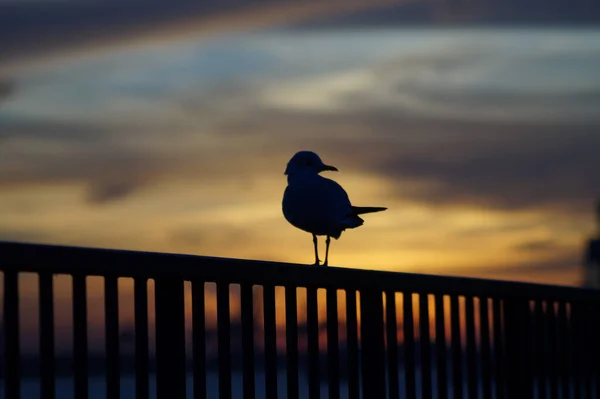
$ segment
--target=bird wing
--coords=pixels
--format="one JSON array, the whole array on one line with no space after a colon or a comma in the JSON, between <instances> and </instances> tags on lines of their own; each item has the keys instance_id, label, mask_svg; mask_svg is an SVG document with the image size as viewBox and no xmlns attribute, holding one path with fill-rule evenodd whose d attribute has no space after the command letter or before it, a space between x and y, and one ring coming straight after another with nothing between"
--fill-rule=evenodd
<instances>
[{"instance_id":1,"label":"bird wing","mask_svg":"<svg viewBox=\"0 0 600 399\"><path fill-rule=\"evenodd\" d=\"M322 187L318 190L322 193L322 197L327 201L327 205L332 214L346 216L352 209L351 203L347 193L341 185L335 181L321 176L319 174L319 182Z\"/></svg>"},{"instance_id":2,"label":"bird wing","mask_svg":"<svg viewBox=\"0 0 600 399\"><path fill-rule=\"evenodd\" d=\"M354 212L354 208L351 204L349 197L347 193L340 184L330 179L321 177L323 181L324 189L322 190L328 193L324 196L328 198L328 212L334 231L331 235L337 238L345 228L354 228L362 225L365 222Z\"/></svg>"},{"instance_id":3,"label":"bird wing","mask_svg":"<svg viewBox=\"0 0 600 399\"><path fill-rule=\"evenodd\" d=\"M303 230L320 235L339 235L339 231L357 224L355 219L352 224L345 220L349 215L353 215L351 203L345 190L336 182L318 175L290 183L284 192L283 205L283 211L286 218L293 225Z\"/></svg>"}]
</instances>

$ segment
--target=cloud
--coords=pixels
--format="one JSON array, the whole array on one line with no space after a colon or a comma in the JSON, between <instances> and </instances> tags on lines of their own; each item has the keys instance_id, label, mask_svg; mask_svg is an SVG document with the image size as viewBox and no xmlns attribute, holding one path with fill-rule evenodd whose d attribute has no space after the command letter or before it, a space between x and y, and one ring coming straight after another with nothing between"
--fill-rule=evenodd
<instances>
[{"instance_id":1,"label":"cloud","mask_svg":"<svg viewBox=\"0 0 600 399\"><path fill-rule=\"evenodd\" d=\"M4 80L0 78L0 104L8 98L15 92L16 88L14 81L10 80Z\"/></svg>"},{"instance_id":2,"label":"cloud","mask_svg":"<svg viewBox=\"0 0 600 399\"><path fill-rule=\"evenodd\" d=\"M379 171L394 180L401 191L404 179L420 181L421 185L407 194L416 199L434 204L463 204L489 207L508 210L525 208L554 207L569 212L589 212L591 201L599 195L600 179L600 159L597 155L597 150L600 146L600 136L592 129L565 129L558 135L556 129L546 128L533 129L526 126L514 126L498 133L499 127L490 127L490 131L453 132L449 128L445 138L428 144L429 151L412 153L405 152L401 156L389 157L380 164ZM494 137L494 130L500 135Z\"/></svg>"},{"instance_id":3,"label":"cloud","mask_svg":"<svg viewBox=\"0 0 600 399\"><path fill-rule=\"evenodd\" d=\"M106 138L116 133L108 126L96 126L91 123L56 120L47 120L33 117L28 119L16 117L12 119L11 115L5 115L0 126L0 143L8 143L10 139L32 139L48 141L53 140L58 140L66 145L71 145L88 141L97 141L100 135Z\"/></svg>"},{"instance_id":4,"label":"cloud","mask_svg":"<svg viewBox=\"0 0 600 399\"><path fill-rule=\"evenodd\" d=\"M560 247L560 243L559 243L554 240L550 239L546 239L542 240L534 240L528 241L515 245L514 247L517 251L530 252L548 252L556 249Z\"/></svg>"},{"instance_id":5,"label":"cloud","mask_svg":"<svg viewBox=\"0 0 600 399\"><path fill-rule=\"evenodd\" d=\"M258 94L263 102L274 109L305 111L316 113L338 113L342 110L361 113L377 111L402 113L414 116L440 118L461 121L503 123L522 122L547 125L557 123L572 125L591 121L600 122L596 111L600 102L600 86L592 80L586 65L599 63L600 56L593 48L585 52L563 48L548 50L548 42L532 37L529 44L542 48L536 52L523 53L513 46L503 42L504 38L495 43L471 35L443 48L422 38L420 43L425 50L420 52L409 49L397 53L369 54L376 62L357 62L344 52L337 57L348 60L348 65L310 75L288 76ZM365 52L380 48L380 43L362 43ZM331 39L331 46L342 45L343 41ZM400 40L389 44L403 45ZM567 75L566 70L575 71ZM381 40L389 39L382 35Z\"/></svg>"},{"instance_id":6,"label":"cloud","mask_svg":"<svg viewBox=\"0 0 600 399\"><path fill-rule=\"evenodd\" d=\"M453 233L454 237L467 238L485 237L487 236L492 237L501 234L512 234L524 231L530 231L540 225L540 220L515 221L511 220L505 220L504 223L497 223L492 225L472 227L469 227Z\"/></svg>"},{"instance_id":7,"label":"cloud","mask_svg":"<svg viewBox=\"0 0 600 399\"><path fill-rule=\"evenodd\" d=\"M90 125L48 122L45 126L30 125L26 128L0 129L3 144L0 149L0 187L7 192L14 188L44 185L74 184L84 187L84 200L90 204L98 205L127 199L143 187L156 186L175 180L207 187L224 187L237 186L240 193L252 191L264 175L275 174L283 180L283 169L288 157L294 153L294 143L280 144L272 139L269 143L258 135L256 141L251 141L243 134L233 134L226 140L222 139L229 129L228 124L212 132L170 132L162 131L156 136L141 129L115 128ZM288 148L282 157L280 153L281 148Z\"/></svg>"},{"instance_id":8,"label":"cloud","mask_svg":"<svg viewBox=\"0 0 600 399\"><path fill-rule=\"evenodd\" d=\"M100 204L114 201L125 198L131 194L140 186L140 182L132 181L124 181L120 182L116 181L112 181L105 184L97 183L90 186L86 198L89 203Z\"/></svg>"},{"instance_id":9,"label":"cloud","mask_svg":"<svg viewBox=\"0 0 600 399\"><path fill-rule=\"evenodd\" d=\"M523 91L510 91L516 82L501 74L504 91L494 85L495 63L499 57L507 71L521 64L527 74L538 54L529 56L502 44L486 47L491 42L470 36L460 46L439 48L423 38L418 51L396 54L373 57L379 61L366 65L351 57L357 50L338 38L325 35L329 48L298 36L293 40L307 52L332 48L338 42L347 44L340 59L349 61L345 68L335 63L332 71L310 73L312 66L296 67L297 77L282 85L289 76L257 79L238 70L238 80L225 79L209 88L199 85L195 67L181 71L175 51L168 63L144 67L135 62L124 69L92 69L72 81L68 72L54 90L76 94L57 100L56 110L70 116L71 105L81 104L76 120L43 117L12 121L0 128L4 149L0 149L0 186L46 182L74 182L86 186L85 200L98 204L127 198L141 188L175 178L208 186L215 184L240 184L245 191L267 173L280 174L289 156L301 148L314 149L344 172L370 174L390 186L396 197L430 206L474 206L509 211L543 207L569 214L588 214L591 200L598 196L600 161L595 148L600 148L599 123L572 118L572 125L562 113L560 125L544 118L512 104L517 96L523 104L542 106L559 102L538 91L540 82L550 82L560 98L596 101L595 87L583 89L578 79L566 90L562 79L550 80L548 72L540 71L544 78ZM162 95L150 100L130 94L137 88L160 86ZM88 93L100 96L93 101L81 95L79 82L101 81L103 89L92 86ZM213 58L228 53L217 65L232 58L246 62L247 52L230 51L209 53ZM480 109L491 104L497 118L478 118ZM265 50L267 70L278 71L273 54ZM32 100L36 111L40 108L35 89L22 104L24 110ZM359 45L374 49L378 36L373 32ZM269 41L255 37L251 48L268 48ZM316 97L330 107L323 113L323 103L316 109L310 107ZM562 47L553 56L559 61L565 59ZM451 113L438 112L440 104L455 110ZM547 39L534 37L530 44L543 43ZM53 90L44 91L48 98L53 98ZM419 112L413 112L415 101L419 102ZM128 102L119 103L114 100L126 98Z\"/></svg>"},{"instance_id":10,"label":"cloud","mask_svg":"<svg viewBox=\"0 0 600 399\"><path fill-rule=\"evenodd\" d=\"M280 146L290 153L299 148L314 149L328 162L334 164L344 173L368 173L374 177L387 181L398 197L433 206L473 206L506 211L518 211L532 209L546 209L552 212L581 216L590 214L594 202L600 195L600 160L597 153L600 143L599 124L576 125L572 126L528 123L515 121L511 123L471 122L410 115L402 112L369 109L331 115L315 114L310 112L259 110L249 120L241 119L230 127L257 139L268 140L284 133Z\"/></svg>"},{"instance_id":11,"label":"cloud","mask_svg":"<svg viewBox=\"0 0 600 399\"><path fill-rule=\"evenodd\" d=\"M518 210L545 207L569 214L588 214L600 186L600 160L595 149L600 148L600 136L596 132L599 126L551 126L517 122L504 124L460 121L410 115L402 112L380 109L372 109L323 115L310 112L273 110L247 101L238 113L215 112L216 106L184 110L191 121L170 130L158 123L154 128L152 114L147 117L148 126L130 127L60 121L15 122L0 129L4 142L0 164L0 185L30 184L38 182L80 182L87 187L86 201L99 204L126 198L140 188L170 178L190 179L202 184L237 182L249 185L261 174L280 172L291 155L300 148L314 149L345 173L365 172L386 181L399 197L431 206L475 206L503 210ZM251 96L254 90L245 86L238 91L227 91L224 98L214 98L216 104L226 101L227 97ZM193 118L207 121L210 126L193 129Z\"/></svg>"},{"instance_id":12,"label":"cloud","mask_svg":"<svg viewBox=\"0 0 600 399\"><path fill-rule=\"evenodd\" d=\"M563 285L581 285L581 271L578 254L570 250L566 250L552 256L541 257L536 260L531 260L520 262L511 262L511 264L495 267L465 268L456 268L452 270L452 275L505 280L529 281L537 283Z\"/></svg>"},{"instance_id":13,"label":"cloud","mask_svg":"<svg viewBox=\"0 0 600 399\"><path fill-rule=\"evenodd\" d=\"M247 246L251 246L252 236L252 231L230 226L214 226L198 223L200 224L177 227L171 230L168 234L168 240L174 245L180 248L187 248L193 251L210 251L211 248L228 248L233 249L234 247Z\"/></svg>"},{"instance_id":14,"label":"cloud","mask_svg":"<svg viewBox=\"0 0 600 399\"><path fill-rule=\"evenodd\" d=\"M13 228L2 226L0 226L0 241L5 240L9 241L34 243L35 242L43 242L51 239L51 235L44 232L37 231L33 231L25 228Z\"/></svg>"},{"instance_id":15,"label":"cloud","mask_svg":"<svg viewBox=\"0 0 600 399\"><path fill-rule=\"evenodd\" d=\"M178 159L177 155L157 151L131 148L113 137L121 132L117 130L107 131L100 128L74 125L48 123L46 127L39 130L18 131L4 135L4 142L0 149L0 188L8 192L12 189L34 186L63 185L79 185L85 189L84 200L92 204L102 204L127 198L140 188L152 182L158 182L163 176L177 169L179 164L186 161Z\"/></svg>"}]
</instances>

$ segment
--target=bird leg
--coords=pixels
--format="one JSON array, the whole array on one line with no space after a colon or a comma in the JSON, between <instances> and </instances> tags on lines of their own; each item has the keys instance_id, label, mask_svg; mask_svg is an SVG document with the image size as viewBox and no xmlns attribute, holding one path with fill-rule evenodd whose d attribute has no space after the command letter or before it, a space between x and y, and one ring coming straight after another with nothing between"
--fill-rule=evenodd
<instances>
[{"instance_id":1,"label":"bird leg","mask_svg":"<svg viewBox=\"0 0 600 399\"><path fill-rule=\"evenodd\" d=\"M325 260L323 264L323 266L328 266L328 256L329 248L331 240L330 236L327 236L326 241L326 251Z\"/></svg>"},{"instance_id":2,"label":"bird leg","mask_svg":"<svg viewBox=\"0 0 600 399\"><path fill-rule=\"evenodd\" d=\"M318 255L318 242L317 237L314 233L313 236L313 240L315 255L315 261L314 265L317 266L321 265L320 264L320 261Z\"/></svg>"}]
</instances>

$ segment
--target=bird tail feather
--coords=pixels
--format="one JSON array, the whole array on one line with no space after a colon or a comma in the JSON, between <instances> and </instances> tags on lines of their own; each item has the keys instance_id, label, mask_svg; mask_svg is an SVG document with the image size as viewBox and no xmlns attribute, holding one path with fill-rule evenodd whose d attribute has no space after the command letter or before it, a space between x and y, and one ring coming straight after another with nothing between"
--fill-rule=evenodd
<instances>
[{"instance_id":1,"label":"bird tail feather","mask_svg":"<svg viewBox=\"0 0 600 399\"><path fill-rule=\"evenodd\" d=\"M387 207L364 207L352 206L352 209L355 214L358 215L369 213L379 212L382 211L387 210Z\"/></svg>"}]
</instances>

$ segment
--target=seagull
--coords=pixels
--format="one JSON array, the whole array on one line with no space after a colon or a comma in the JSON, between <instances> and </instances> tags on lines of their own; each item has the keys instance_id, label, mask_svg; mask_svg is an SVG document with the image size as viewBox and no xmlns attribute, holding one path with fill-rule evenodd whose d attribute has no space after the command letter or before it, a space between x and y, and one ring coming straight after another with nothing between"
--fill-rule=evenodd
<instances>
[{"instance_id":1,"label":"seagull","mask_svg":"<svg viewBox=\"0 0 600 399\"><path fill-rule=\"evenodd\" d=\"M338 239L344 230L361 226L365 222L359 215L369 213L384 211L387 207L360 207L352 205L345 190L335 181L322 176L318 174L325 171L339 171L336 167L324 164L320 157L313 151L298 151L289 161L284 173L287 177L288 184L284 192L282 203L282 210L285 218L292 226L312 234L315 254L315 266L320 265L317 236L326 236L326 251L323 266L328 266L328 255L331 237Z\"/></svg>"}]
</instances>

